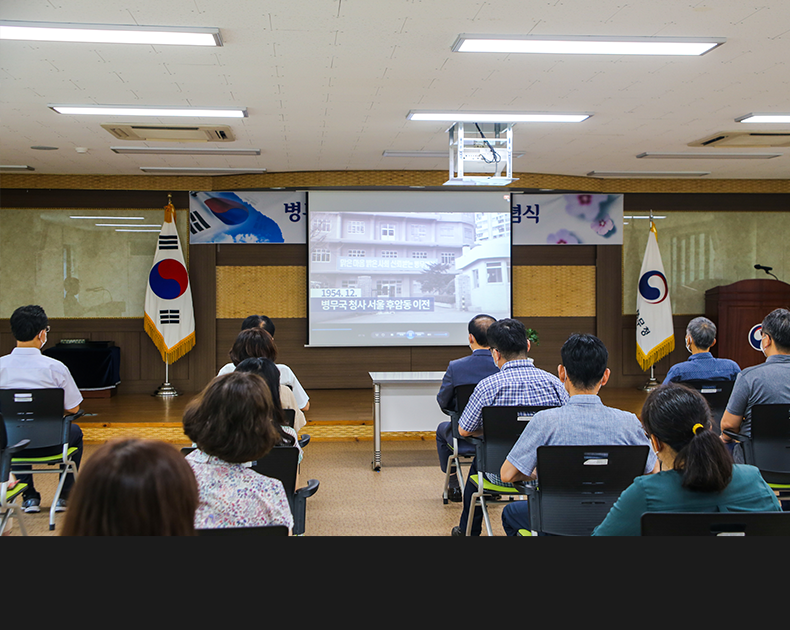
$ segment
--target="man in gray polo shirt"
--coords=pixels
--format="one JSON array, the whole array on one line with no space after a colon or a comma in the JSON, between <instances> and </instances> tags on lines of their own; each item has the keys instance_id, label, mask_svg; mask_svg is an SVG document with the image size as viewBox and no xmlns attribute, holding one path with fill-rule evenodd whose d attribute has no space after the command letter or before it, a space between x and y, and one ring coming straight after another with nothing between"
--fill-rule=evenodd
<instances>
[{"instance_id":1,"label":"man in gray polo shirt","mask_svg":"<svg viewBox=\"0 0 790 630\"><path fill-rule=\"evenodd\" d=\"M603 343L595 336L575 333L566 341L561 350L562 363L558 368L558 375L570 397L565 406L538 412L527 425L501 468L500 475L502 481L511 482L534 479L538 447L546 445L650 445L639 420L634 414L604 406L597 394L600 389L608 380L611 371L607 368L608 352ZM530 530L528 501L523 500L506 504L502 514L503 527L508 535L517 535L519 530ZM659 472L659 465L655 454L651 449L646 462L645 473Z\"/></svg>"},{"instance_id":2,"label":"man in gray polo shirt","mask_svg":"<svg viewBox=\"0 0 790 630\"><path fill-rule=\"evenodd\" d=\"M790 310L779 308L768 314L762 322L762 330L761 349L766 358L764 363L746 368L737 376L730 399L721 420L721 428L751 436L751 409L754 405L767 404L790 404ZM737 443L733 453L736 463L743 463L743 451ZM732 439L722 433L721 440L732 443Z\"/></svg>"}]
</instances>

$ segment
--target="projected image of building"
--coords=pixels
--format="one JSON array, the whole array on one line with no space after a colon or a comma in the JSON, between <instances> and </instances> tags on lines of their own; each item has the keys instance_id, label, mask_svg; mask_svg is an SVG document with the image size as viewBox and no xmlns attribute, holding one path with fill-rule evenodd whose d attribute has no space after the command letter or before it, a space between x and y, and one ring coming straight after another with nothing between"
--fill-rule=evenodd
<instances>
[{"instance_id":1,"label":"projected image of building","mask_svg":"<svg viewBox=\"0 0 790 630\"><path fill-rule=\"evenodd\" d=\"M433 323L466 322L470 311L486 312L498 318L510 315L510 230L509 213L442 212L355 212L311 212L309 280L310 284L310 317L313 322L383 323L385 316L389 322ZM406 330L402 334L423 334L418 331Z\"/></svg>"},{"instance_id":2,"label":"projected image of building","mask_svg":"<svg viewBox=\"0 0 790 630\"><path fill-rule=\"evenodd\" d=\"M430 295L438 301L453 303L455 262L475 241L476 225L473 213L454 214L428 213L322 213L311 215L311 249L310 253L311 289L354 289L347 293L335 293L340 296L403 298Z\"/></svg>"}]
</instances>

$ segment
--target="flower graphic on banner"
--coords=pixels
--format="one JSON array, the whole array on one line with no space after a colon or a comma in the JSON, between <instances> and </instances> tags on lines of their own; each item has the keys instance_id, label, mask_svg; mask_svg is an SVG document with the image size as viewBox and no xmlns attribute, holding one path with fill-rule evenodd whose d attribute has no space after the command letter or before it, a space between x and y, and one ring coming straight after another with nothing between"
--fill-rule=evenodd
<instances>
[{"instance_id":1,"label":"flower graphic on banner","mask_svg":"<svg viewBox=\"0 0 790 630\"><path fill-rule=\"evenodd\" d=\"M582 242L572 233L565 229L561 229L554 233L547 236L547 244L578 244Z\"/></svg>"},{"instance_id":2,"label":"flower graphic on banner","mask_svg":"<svg viewBox=\"0 0 790 630\"><path fill-rule=\"evenodd\" d=\"M599 214L601 204L608 200L608 195L584 194L579 194L575 195L565 195L566 207L566 212L570 215L588 221L594 221Z\"/></svg>"},{"instance_id":3,"label":"flower graphic on banner","mask_svg":"<svg viewBox=\"0 0 790 630\"><path fill-rule=\"evenodd\" d=\"M605 215L598 220L594 221L590 226L594 232L595 232L599 235L606 237L612 232L614 231L615 227L613 222L609 215Z\"/></svg>"}]
</instances>

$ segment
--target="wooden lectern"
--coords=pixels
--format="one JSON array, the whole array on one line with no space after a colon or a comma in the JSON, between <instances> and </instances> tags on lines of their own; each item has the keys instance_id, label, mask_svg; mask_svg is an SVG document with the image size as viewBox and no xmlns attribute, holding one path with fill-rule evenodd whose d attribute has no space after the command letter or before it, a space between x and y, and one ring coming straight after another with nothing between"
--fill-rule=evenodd
<instances>
[{"instance_id":1,"label":"wooden lectern","mask_svg":"<svg viewBox=\"0 0 790 630\"><path fill-rule=\"evenodd\" d=\"M774 279L751 279L709 289L705 294L705 315L717 325L717 343L711 351L715 356L735 360L742 369L754 365L764 362L765 358L759 350L755 350L749 343L749 333L754 326L760 324L765 316L776 308L790 309L790 285Z\"/></svg>"}]
</instances>

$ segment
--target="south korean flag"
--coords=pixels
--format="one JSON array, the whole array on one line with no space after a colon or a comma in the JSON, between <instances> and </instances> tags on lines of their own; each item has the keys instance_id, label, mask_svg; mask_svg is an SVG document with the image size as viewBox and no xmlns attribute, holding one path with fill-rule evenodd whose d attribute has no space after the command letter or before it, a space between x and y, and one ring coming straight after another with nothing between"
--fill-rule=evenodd
<instances>
[{"instance_id":1,"label":"south korean flag","mask_svg":"<svg viewBox=\"0 0 790 630\"><path fill-rule=\"evenodd\" d=\"M162 355L162 360L169 364L184 356L195 345L195 324L191 289L178 235L175 225L175 210L172 203L165 207L165 216L163 226L157 241L157 247L152 267L149 273L145 302L144 328Z\"/></svg>"}]
</instances>

